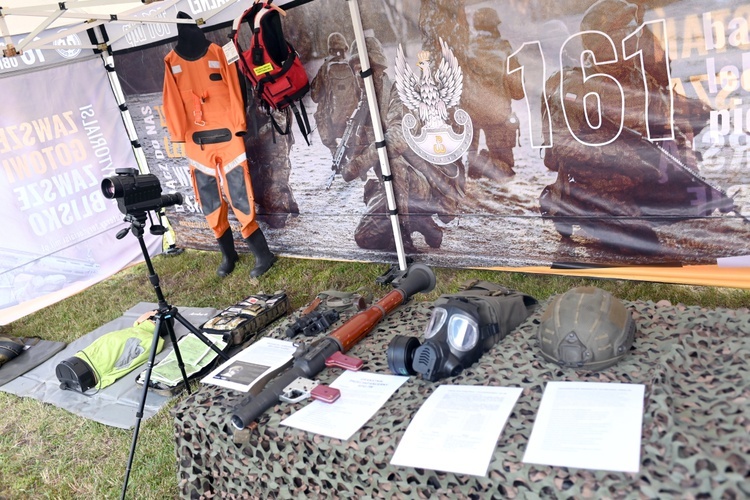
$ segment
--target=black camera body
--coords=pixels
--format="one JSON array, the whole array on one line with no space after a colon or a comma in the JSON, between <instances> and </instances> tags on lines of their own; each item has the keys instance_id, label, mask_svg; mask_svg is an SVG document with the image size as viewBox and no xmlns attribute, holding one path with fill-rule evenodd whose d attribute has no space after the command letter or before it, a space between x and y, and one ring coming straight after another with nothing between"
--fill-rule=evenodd
<instances>
[{"instance_id":1,"label":"black camera body","mask_svg":"<svg viewBox=\"0 0 750 500\"><path fill-rule=\"evenodd\" d=\"M117 200L120 211L126 215L136 215L151 211L157 211L163 208L183 204L183 196L179 193L163 195L161 185L158 178L152 174L140 174L137 168L120 168L115 170L116 176L104 178L101 184L101 189L105 198Z\"/></svg>"}]
</instances>

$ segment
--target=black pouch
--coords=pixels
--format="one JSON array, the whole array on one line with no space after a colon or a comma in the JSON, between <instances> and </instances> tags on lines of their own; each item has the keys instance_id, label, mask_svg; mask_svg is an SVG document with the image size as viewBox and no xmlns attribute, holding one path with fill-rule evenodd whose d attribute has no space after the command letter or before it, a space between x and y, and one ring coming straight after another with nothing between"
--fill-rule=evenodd
<instances>
[{"instance_id":1,"label":"black pouch","mask_svg":"<svg viewBox=\"0 0 750 500\"><path fill-rule=\"evenodd\" d=\"M196 132L193 132L192 139L194 143L199 145L223 143L231 141L233 138L232 132L226 128L212 130Z\"/></svg>"},{"instance_id":2,"label":"black pouch","mask_svg":"<svg viewBox=\"0 0 750 500\"><path fill-rule=\"evenodd\" d=\"M20 339L4 335L0 335L0 366L15 358L23 352L25 348L25 344Z\"/></svg>"}]
</instances>

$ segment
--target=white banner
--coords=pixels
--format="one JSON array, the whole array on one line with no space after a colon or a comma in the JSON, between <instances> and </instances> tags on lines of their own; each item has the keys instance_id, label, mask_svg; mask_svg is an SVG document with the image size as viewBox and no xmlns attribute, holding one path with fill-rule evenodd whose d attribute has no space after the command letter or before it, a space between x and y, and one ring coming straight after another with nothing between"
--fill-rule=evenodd
<instances>
[{"instance_id":1,"label":"white banner","mask_svg":"<svg viewBox=\"0 0 750 500\"><path fill-rule=\"evenodd\" d=\"M64 298L108 277L130 264L143 259L138 241L132 235L117 241L114 234L127 226L115 202L105 199L100 190L101 179L114 175L117 167L137 167L122 119L101 60L96 58L37 72L11 76L3 80L3 88L7 95L0 118L0 212L3 217L4 234L0 244L0 324L6 324ZM147 234L145 240L152 253L159 251L161 239Z\"/></svg>"}]
</instances>

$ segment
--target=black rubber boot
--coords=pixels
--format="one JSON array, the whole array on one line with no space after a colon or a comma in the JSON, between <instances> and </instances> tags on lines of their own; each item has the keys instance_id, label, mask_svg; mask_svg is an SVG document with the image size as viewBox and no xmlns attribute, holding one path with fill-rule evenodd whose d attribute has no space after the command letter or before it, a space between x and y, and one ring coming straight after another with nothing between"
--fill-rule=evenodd
<instances>
[{"instance_id":1,"label":"black rubber boot","mask_svg":"<svg viewBox=\"0 0 750 500\"><path fill-rule=\"evenodd\" d=\"M276 260L276 256L269 250L265 237L260 228L259 228L248 237L245 240L255 257L255 267L251 270L250 275L252 277L258 277L262 275L270 269Z\"/></svg>"},{"instance_id":2,"label":"black rubber boot","mask_svg":"<svg viewBox=\"0 0 750 500\"><path fill-rule=\"evenodd\" d=\"M239 256L235 249L233 235L231 229L228 229L217 241L222 254L223 258L216 272L218 276L225 277L234 271L235 265L239 261Z\"/></svg>"}]
</instances>

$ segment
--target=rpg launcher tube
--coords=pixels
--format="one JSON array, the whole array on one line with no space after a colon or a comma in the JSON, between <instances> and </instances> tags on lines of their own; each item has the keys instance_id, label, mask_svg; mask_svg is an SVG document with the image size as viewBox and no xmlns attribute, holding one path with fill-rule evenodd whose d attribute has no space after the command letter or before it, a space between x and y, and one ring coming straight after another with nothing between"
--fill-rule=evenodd
<instances>
[{"instance_id":1,"label":"rpg launcher tube","mask_svg":"<svg viewBox=\"0 0 750 500\"><path fill-rule=\"evenodd\" d=\"M285 388L299 377L312 378L325 368L325 360L338 351L346 352L373 329L385 316L407 301L416 293L431 291L435 285L435 275L430 268L422 264L413 264L409 268L397 287L368 308L356 314L326 337L314 343L304 353L296 354L292 366L269 383L255 396L249 396L241 401L234 409L231 422L236 429L244 429L270 408L277 404Z\"/></svg>"}]
</instances>

